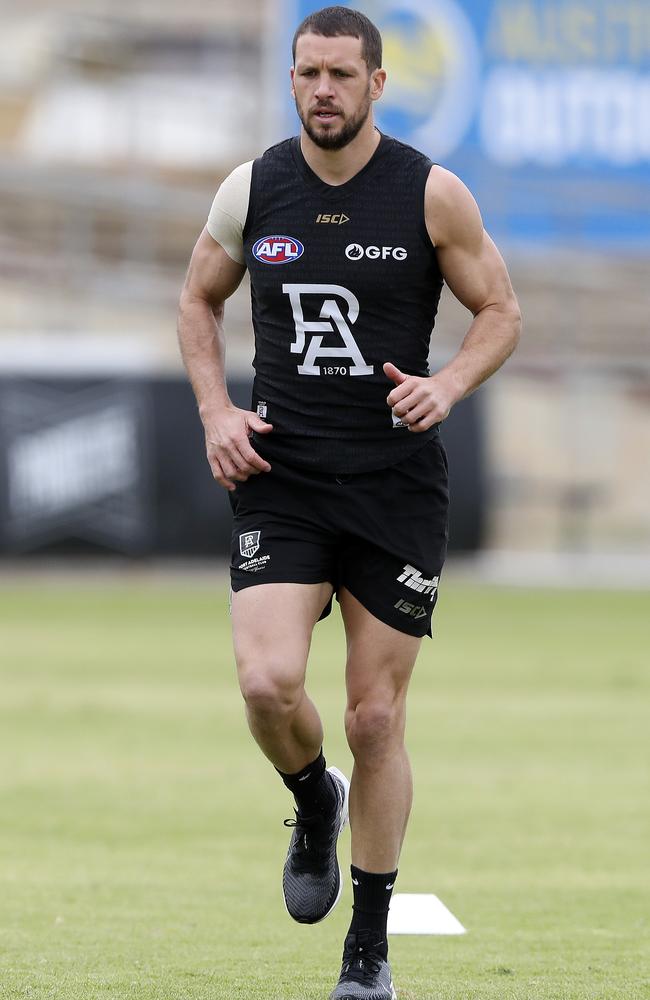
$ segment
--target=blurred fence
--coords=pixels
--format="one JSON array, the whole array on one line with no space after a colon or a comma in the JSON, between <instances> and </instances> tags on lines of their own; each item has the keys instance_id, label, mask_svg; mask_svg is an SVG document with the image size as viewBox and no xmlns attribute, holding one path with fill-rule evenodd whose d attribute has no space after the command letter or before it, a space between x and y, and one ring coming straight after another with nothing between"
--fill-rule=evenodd
<instances>
[{"instance_id":1,"label":"blurred fence","mask_svg":"<svg viewBox=\"0 0 650 1000\"><path fill-rule=\"evenodd\" d=\"M221 176L290 128L286 101L289 31L309 4L253 0L245 5L126 2L83 4L62 0L4 9L0 91L0 371L7 379L56 373L176 375L181 371L174 334L175 304L187 261ZM615 164L588 135L563 164L557 153L543 164L532 146L504 161L506 133L489 134L490 109L484 103L464 112L465 126L441 158L477 189L488 227L498 234L525 314L525 334L517 354L483 392L488 460L486 544L502 548L650 552L650 302L647 180L650 152L630 133L632 162ZM645 3L486 2L359 2L384 29L389 76L395 92L386 105L386 129L432 135L427 109L470 99L445 61L442 33L448 46L465 41L466 74L486 101L481 72L512 122L522 108L509 105L502 70L527 75L530 106L540 114L548 110L557 73L609 73L628 87L618 104L589 105L576 89L586 118L601 128L604 113L620 146L621 127L650 129L650 9ZM247 378L252 353L248 291L245 283L228 305L229 362L234 375ZM435 333L433 363L450 356L465 332L469 316L446 295Z\"/></svg>"}]
</instances>

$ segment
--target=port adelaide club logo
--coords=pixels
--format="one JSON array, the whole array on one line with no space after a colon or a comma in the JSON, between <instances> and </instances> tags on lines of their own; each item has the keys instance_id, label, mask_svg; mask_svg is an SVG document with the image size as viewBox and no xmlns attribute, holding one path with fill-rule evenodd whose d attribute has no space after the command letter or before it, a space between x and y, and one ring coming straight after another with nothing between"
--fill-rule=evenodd
<instances>
[{"instance_id":1,"label":"port adelaide club logo","mask_svg":"<svg viewBox=\"0 0 650 1000\"><path fill-rule=\"evenodd\" d=\"M252 558L259 549L260 536L261 532L258 530L240 534L239 539L241 555L246 558Z\"/></svg>"},{"instance_id":2,"label":"port adelaide club logo","mask_svg":"<svg viewBox=\"0 0 650 1000\"><path fill-rule=\"evenodd\" d=\"M253 246L252 251L254 257L262 263L276 265L290 263L300 258L304 252L304 245L298 240L289 236L274 235L261 237Z\"/></svg>"}]
</instances>

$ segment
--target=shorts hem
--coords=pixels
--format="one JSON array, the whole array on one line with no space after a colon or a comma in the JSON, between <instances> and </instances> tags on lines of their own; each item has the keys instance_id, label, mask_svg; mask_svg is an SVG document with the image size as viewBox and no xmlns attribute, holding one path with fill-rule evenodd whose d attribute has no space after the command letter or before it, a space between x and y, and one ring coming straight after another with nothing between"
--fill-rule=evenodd
<instances>
[{"instance_id":1,"label":"shorts hem","mask_svg":"<svg viewBox=\"0 0 650 1000\"><path fill-rule=\"evenodd\" d=\"M307 585L311 584L328 583L334 588L336 588L335 582L328 578L312 574L304 576L300 576L296 574L292 574L280 575L274 574L272 578L255 574L248 578L240 579L234 577L231 569L230 576L231 588L234 593L252 586L265 584L286 583L303 584Z\"/></svg>"},{"instance_id":2,"label":"shorts hem","mask_svg":"<svg viewBox=\"0 0 650 1000\"><path fill-rule=\"evenodd\" d=\"M386 620L388 616L366 599L354 591L346 582L342 582L340 587L345 587L354 598L374 617L382 623L390 627L403 634L411 635L416 638L432 637L431 620L429 620L428 628L424 631L413 627L400 627L393 621ZM408 626L409 622L405 619L400 625ZM339 599L337 591L337 601Z\"/></svg>"}]
</instances>

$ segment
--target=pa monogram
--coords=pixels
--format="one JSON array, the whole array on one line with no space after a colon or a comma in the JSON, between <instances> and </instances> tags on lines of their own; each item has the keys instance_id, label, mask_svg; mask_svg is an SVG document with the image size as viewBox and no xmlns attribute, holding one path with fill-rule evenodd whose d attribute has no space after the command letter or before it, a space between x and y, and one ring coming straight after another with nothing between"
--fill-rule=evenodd
<instances>
[{"instance_id":1,"label":"pa monogram","mask_svg":"<svg viewBox=\"0 0 650 1000\"><path fill-rule=\"evenodd\" d=\"M374 374L374 366L367 364L351 330L359 315L359 301L351 291L339 284L282 284L282 290L290 298L295 328L295 339L290 346L291 353L304 354L303 362L296 367L300 375L322 375L321 366L317 362L326 362L324 374L349 375L353 376ZM320 296L322 300L318 321L304 319L303 296ZM338 334L341 340L337 346L322 347L324 334ZM341 300L344 305L345 316L341 306Z\"/></svg>"}]
</instances>

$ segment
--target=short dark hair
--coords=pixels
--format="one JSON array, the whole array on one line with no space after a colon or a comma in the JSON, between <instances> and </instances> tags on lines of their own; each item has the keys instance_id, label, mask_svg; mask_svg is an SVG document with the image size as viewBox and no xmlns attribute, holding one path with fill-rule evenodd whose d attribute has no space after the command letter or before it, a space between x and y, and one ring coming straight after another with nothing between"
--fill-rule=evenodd
<instances>
[{"instance_id":1,"label":"short dark hair","mask_svg":"<svg viewBox=\"0 0 650 1000\"><path fill-rule=\"evenodd\" d=\"M361 12L342 6L330 6L308 15L298 27L293 38L292 49L293 60L295 65L296 48L298 37L308 33L314 33L325 37L348 36L359 38L362 44L361 54L370 72L382 65L382 38L376 26Z\"/></svg>"}]
</instances>

